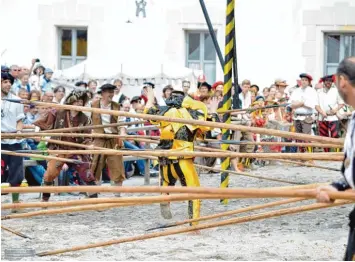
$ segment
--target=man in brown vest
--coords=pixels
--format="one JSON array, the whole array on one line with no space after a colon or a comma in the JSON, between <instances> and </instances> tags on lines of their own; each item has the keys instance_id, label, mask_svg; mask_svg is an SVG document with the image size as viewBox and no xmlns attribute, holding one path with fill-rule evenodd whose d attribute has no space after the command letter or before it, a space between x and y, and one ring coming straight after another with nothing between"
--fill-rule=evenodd
<instances>
[{"instance_id":1,"label":"man in brown vest","mask_svg":"<svg viewBox=\"0 0 355 262\"><path fill-rule=\"evenodd\" d=\"M111 183L116 186L122 186L122 182L125 180L123 161L123 156L107 155L94 155L91 169L97 181L101 181L102 170L106 162L108 167ZM100 108L102 109L119 111L120 107L118 103L112 101L114 94L114 89L116 89L116 86L109 84L104 84L97 93L101 93L101 97L99 100L93 101L91 107L94 108ZM114 138L95 138L93 144L95 146L102 147L110 149L115 149L122 148L123 144L122 140ZM106 114L92 113L92 117L93 125L102 125L120 122L121 118L111 115ZM105 134L123 134L123 129L126 127L111 127L109 128L94 129L92 133ZM120 196L117 193L116 196Z\"/></svg>"},{"instance_id":2,"label":"man in brown vest","mask_svg":"<svg viewBox=\"0 0 355 262\"><path fill-rule=\"evenodd\" d=\"M50 110L44 114L36 121L33 124L41 128L41 130L46 130L63 128L67 128L90 125L91 123L90 119L81 111L61 110ZM69 166L73 165L82 181L89 185L96 185L94 177L90 169L90 155L75 155L69 154L67 155L58 155L61 157L79 160L83 162L79 164L66 164ZM47 169L44 175L44 186L52 186L55 178L58 177L65 163L55 160L48 161ZM78 90L73 90L65 100L64 104L78 106L82 106L87 102L88 98L86 93ZM52 137L52 139L58 139L64 141L80 144L91 144L91 138L71 137ZM54 144L49 143L48 148L54 150L74 150L79 148L72 147ZM43 193L41 200L47 202L50 197L50 193ZM82 131L78 131L78 133L90 133L90 130L84 130ZM90 198L97 197L97 193L89 195Z\"/></svg>"}]
</instances>

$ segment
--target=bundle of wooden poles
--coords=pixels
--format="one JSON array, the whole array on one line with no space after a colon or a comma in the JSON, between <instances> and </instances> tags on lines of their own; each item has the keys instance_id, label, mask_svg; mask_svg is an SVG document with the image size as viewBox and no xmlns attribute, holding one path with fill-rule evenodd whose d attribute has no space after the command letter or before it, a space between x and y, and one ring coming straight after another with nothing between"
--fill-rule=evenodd
<instances>
[{"instance_id":1,"label":"bundle of wooden poles","mask_svg":"<svg viewBox=\"0 0 355 262\"><path fill-rule=\"evenodd\" d=\"M152 204L176 201L184 201L196 199L227 199L250 198L286 198L260 205L252 206L230 211L177 222L148 230L162 229L180 226L199 221L205 221L262 209L314 199L319 192L315 188L322 184L299 185L295 182L253 175L242 172L226 171L240 175L292 184L294 186L265 188L211 188L203 187L197 188L175 187L125 187L88 186L72 187L68 186L54 187L30 187L26 188L14 187L2 189L2 193L39 193L84 192L93 193L116 192L130 194L135 193L158 194L139 197L132 197L88 199L53 202L37 202L10 204L2 204L2 209L52 208L2 216L2 220L21 218L27 218L35 216L61 214L71 212L78 212L116 208L131 206ZM155 137L129 136L121 136L109 134L84 134L72 133L82 130L100 128L111 126L128 125L124 124L115 124L52 130L34 133L14 134L2 134L2 138L27 137L42 139L50 143L55 143L78 148L78 150L53 150L26 152L12 152L1 150L2 154L39 157L43 159L55 159L68 162L73 160L58 157L58 155L77 154L97 154L138 156L153 159L160 157L180 156L221 157L242 157L264 159L274 159L282 161L301 160L342 161L343 155L339 153L238 153L225 150L200 147L195 147L198 151L191 152L154 150L142 150L136 151L107 149L60 141L48 137L118 137L150 143L156 143L160 141ZM177 228L98 243L38 253L37 256L45 256L134 241L189 232L264 219L353 203L355 202L355 192L328 192L330 197L336 201L330 204L315 203L235 218L227 219L215 222L204 223L194 226ZM92 108L37 102L30 102L35 105L60 109L85 111L137 118L148 120L176 122L180 123L264 134L301 140L310 142L300 144L288 143L278 143L279 145L324 147L331 148L341 148L343 144L342 140L268 129L204 121L138 114ZM22 234L14 230L2 228L19 236ZM200 168L208 169L208 167L196 165ZM271 145L265 143L254 143L252 144ZM211 167L210 170L222 171ZM250 142L246 142L238 144L251 144ZM48 152L49 156L41 155ZM302 162L292 162L298 164Z\"/></svg>"}]
</instances>

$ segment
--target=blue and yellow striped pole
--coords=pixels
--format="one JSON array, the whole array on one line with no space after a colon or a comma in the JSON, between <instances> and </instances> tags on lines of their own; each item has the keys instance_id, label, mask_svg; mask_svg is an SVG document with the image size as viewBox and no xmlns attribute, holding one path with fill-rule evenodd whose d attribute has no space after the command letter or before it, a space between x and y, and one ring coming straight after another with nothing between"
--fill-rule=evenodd
<instances>
[{"instance_id":1,"label":"blue and yellow striped pole","mask_svg":"<svg viewBox=\"0 0 355 262\"><path fill-rule=\"evenodd\" d=\"M235 32L234 25L234 0L227 0L226 17L225 40L225 52L224 75L223 104L222 106L223 110L231 110L231 101L232 79L233 57ZM227 188L229 185L229 177L228 173L224 172L221 175L221 188ZM230 158L221 158L221 170L228 170L230 167ZM230 129L222 129L222 140L230 140ZM231 117L229 113L223 114L223 122L229 124L231 121ZM222 144L221 147L223 150L227 150L229 145L227 144ZM220 203L226 204L228 203L228 199L222 199Z\"/></svg>"}]
</instances>

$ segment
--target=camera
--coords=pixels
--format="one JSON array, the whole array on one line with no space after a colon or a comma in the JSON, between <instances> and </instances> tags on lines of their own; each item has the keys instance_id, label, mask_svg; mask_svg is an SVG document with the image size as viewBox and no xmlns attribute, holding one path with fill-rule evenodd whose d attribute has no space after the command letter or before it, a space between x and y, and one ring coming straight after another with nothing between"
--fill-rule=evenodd
<instances>
[{"instance_id":1,"label":"camera","mask_svg":"<svg viewBox=\"0 0 355 262\"><path fill-rule=\"evenodd\" d=\"M40 59L37 58L35 61L36 62L40 62Z\"/></svg>"}]
</instances>

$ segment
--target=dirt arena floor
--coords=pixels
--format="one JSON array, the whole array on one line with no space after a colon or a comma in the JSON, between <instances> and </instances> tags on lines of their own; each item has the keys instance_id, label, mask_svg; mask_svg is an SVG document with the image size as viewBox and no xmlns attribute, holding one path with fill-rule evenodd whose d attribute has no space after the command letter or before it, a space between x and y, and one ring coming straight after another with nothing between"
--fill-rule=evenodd
<instances>
[{"instance_id":1,"label":"dirt arena floor","mask_svg":"<svg viewBox=\"0 0 355 262\"><path fill-rule=\"evenodd\" d=\"M188 234L176 235L80 251L45 257L31 257L22 260L49 260L53 261L62 260L242 260L342 260L347 239L348 229L347 225L348 221L347 217L353 205L343 206L276 218L205 230L200 235ZM103 212L93 211L32 218L5 220L2 224L34 238L24 239L2 230L1 235L1 243L2 259L4 259L4 250L11 248L31 248L38 252L47 251L132 236L146 234L146 229L169 222L184 220L187 216L187 202L172 203L173 219L168 221L161 218L159 204L107 210ZM297 167L285 165L270 165L251 172L251 173L305 183L327 182L341 178L339 172L303 167ZM226 207L215 200L202 202L201 216L272 201L272 199L244 199L242 200L232 200ZM230 187L258 187L285 186L286 184L232 175L230 181ZM219 186L220 174L201 174L201 185L215 187ZM125 182L125 185L143 185L143 177L133 177ZM52 200L65 200L83 198L79 196L66 195L68 196L53 196ZM22 195L22 199L26 201L38 201L38 194ZM340 163L327 163L317 162L320 164L338 168ZM10 196L2 196L2 203L10 201ZM153 178L150 185L158 185L157 179ZM281 207L298 206L299 202ZM256 211L250 214L272 210L268 209L261 211ZM113 194L101 194L107 198ZM2 214L8 214L9 210L4 210ZM315 201L308 201L302 203L311 203Z\"/></svg>"}]
</instances>

